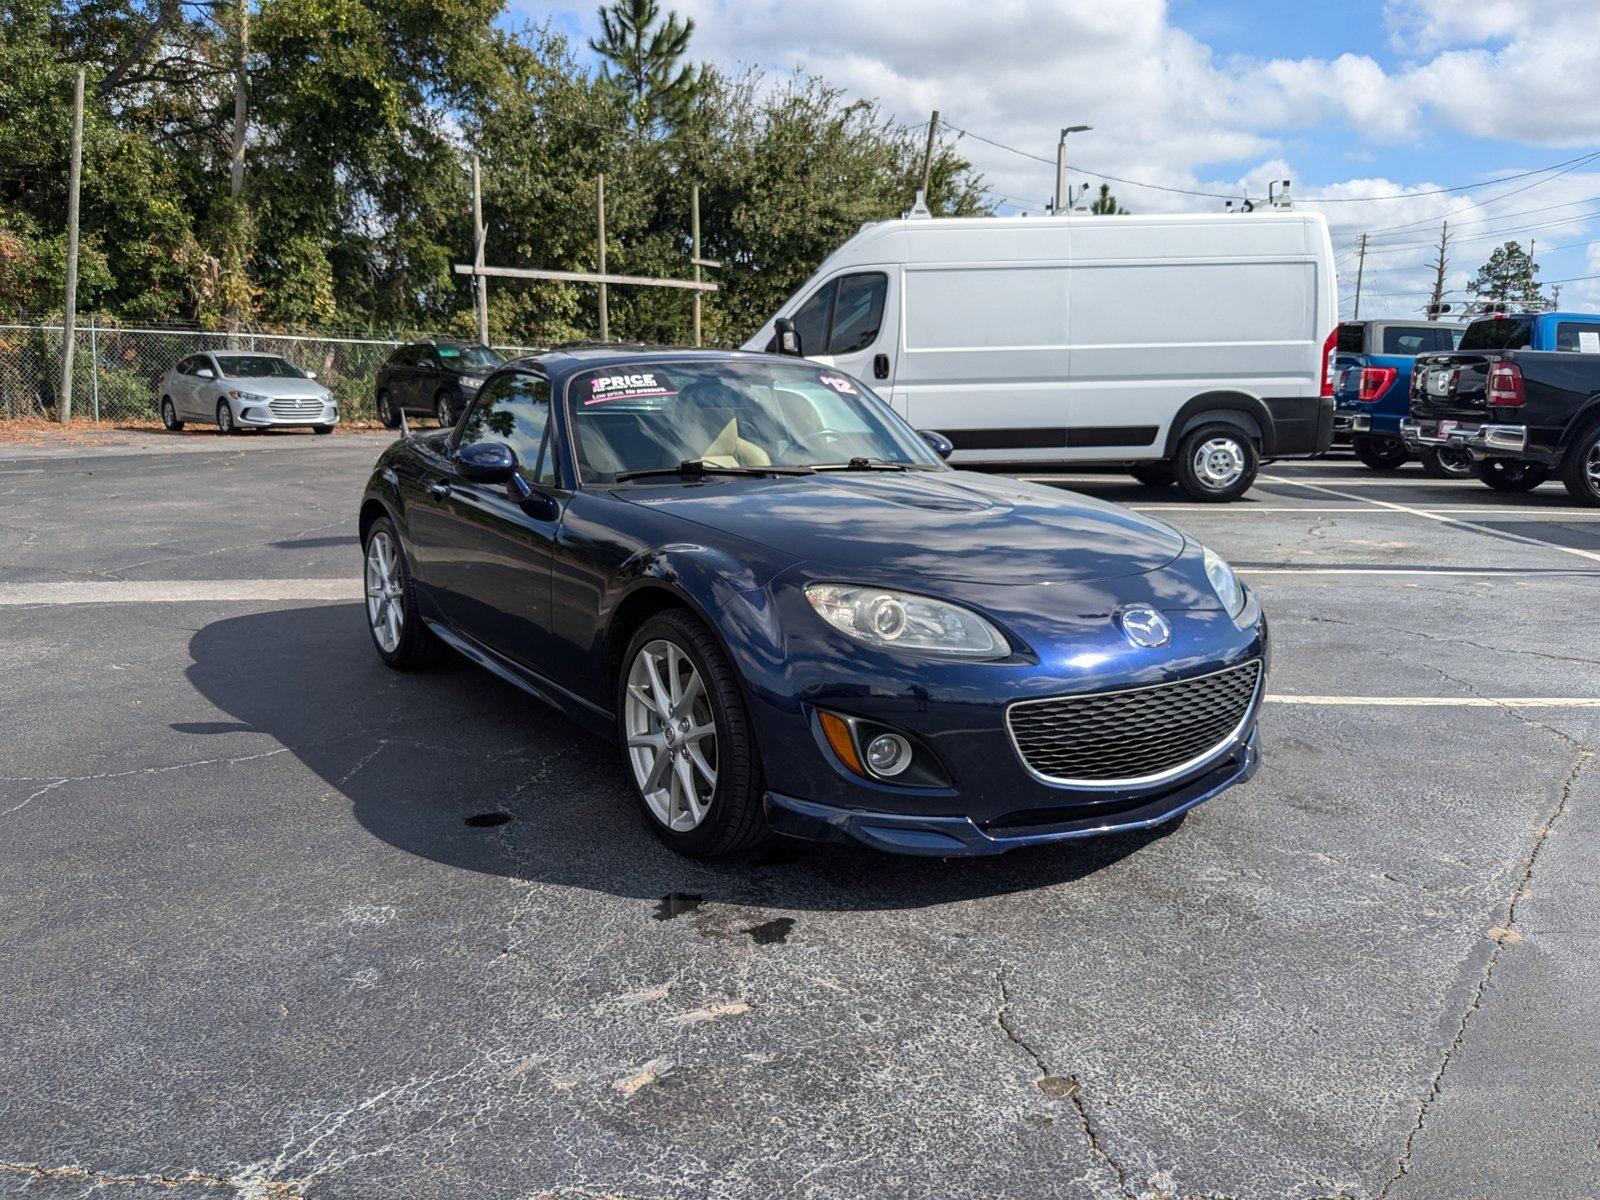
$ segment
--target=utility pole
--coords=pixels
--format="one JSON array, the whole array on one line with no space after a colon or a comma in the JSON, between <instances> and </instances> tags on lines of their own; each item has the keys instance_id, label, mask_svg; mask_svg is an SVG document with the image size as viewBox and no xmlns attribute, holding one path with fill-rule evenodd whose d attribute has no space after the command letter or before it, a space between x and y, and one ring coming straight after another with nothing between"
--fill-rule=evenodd
<instances>
[{"instance_id":1,"label":"utility pole","mask_svg":"<svg viewBox=\"0 0 1600 1200\"><path fill-rule=\"evenodd\" d=\"M693 278L696 283L701 282L701 241L699 195L699 186L694 184L691 191L691 215ZM702 343L702 293L696 289L692 294L693 345L698 348Z\"/></svg>"},{"instance_id":2,"label":"utility pole","mask_svg":"<svg viewBox=\"0 0 1600 1200\"><path fill-rule=\"evenodd\" d=\"M1359 249L1358 272L1354 302L1353 320L1359 320L1360 303L1364 270L1364 262L1367 250L1368 240L1368 234L1363 232L1360 236Z\"/></svg>"},{"instance_id":3,"label":"utility pole","mask_svg":"<svg viewBox=\"0 0 1600 1200\"><path fill-rule=\"evenodd\" d=\"M606 248L604 174L600 173L597 177L598 251L598 270L601 275L606 274ZM602 281L599 285L598 302L599 329L601 342L609 341L608 292L606 283Z\"/></svg>"},{"instance_id":4,"label":"utility pole","mask_svg":"<svg viewBox=\"0 0 1600 1200\"><path fill-rule=\"evenodd\" d=\"M230 164L230 195L236 199L242 194L244 181L244 155L248 116L248 82L247 65L249 26L249 0L237 0L238 20L233 129Z\"/></svg>"},{"instance_id":5,"label":"utility pole","mask_svg":"<svg viewBox=\"0 0 1600 1200\"><path fill-rule=\"evenodd\" d=\"M75 77L67 221L67 240L61 384L58 399L58 420L65 425L71 417L79 240L79 207L84 109L85 71L79 67Z\"/></svg>"},{"instance_id":6,"label":"utility pole","mask_svg":"<svg viewBox=\"0 0 1600 1200\"><path fill-rule=\"evenodd\" d=\"M1069 134L1089 131L1092 127L1084 125L1061 128L1057 151L1056 168L1056 183L1054 197L1053 212L1058 215L1069 210L1070 206L1066 176L1066 141Z\"/></svg>"},{"instance_id":7,"label":"utility pole","mask_svg":"<svg viewBox=\"0 0 1600 1200\"><path fill-rule=\"evenodd\" d=\"M1448 222L1442 224L1441 234L1435 266L1436 274L1428 315L1429 320L1438 320L1443 297L1445 273L1447 268Z\"/></svg>"},{"instance_id":8,"label":"utility pole","mask_svg":"<svg viewBox=\"0 0 1600 1200\"><path fill-rule=\"evenodd\" d=\"M244 184L245 147L248 119L248 81L247 66L249 23L249 0L236 0L237 22L235 53L235 85L233 127L230 154L230 196L234 202L234 210L231 214L236 250L240 250L237 239L242 226L242 215L238 210ZM235 280L228 312L229 346L236 346L240 320L238 304L239 281ZM233 269L243 270L242 252L230 265Z\"/></svg>"},{"instance_id":9,"label":"utility pole","mask_svg":"<svg viewBox=\"0 0 1600 1200\"><path fill-rule=\"evenodd\" d=\"M475 247L474 264L480 271L484 264L486 234L482 214L480 156L474 155L472 161L473 213ZM487 277L479 273L474 277L478 338L481 344L488 345Z\"/></svg>"},{"instance_id":10,"label":"utility pole","mask_svg":"<svg viewBox=\"0 0 1600 1200\"><path fill-rule=\"evenodd\" d=\"M940 110L933 110L931 115L926 142L923 168L921 182L921 193L926 204L931 180L931 167L937 129L940 122Z\"/></svg>"}]
</instances>

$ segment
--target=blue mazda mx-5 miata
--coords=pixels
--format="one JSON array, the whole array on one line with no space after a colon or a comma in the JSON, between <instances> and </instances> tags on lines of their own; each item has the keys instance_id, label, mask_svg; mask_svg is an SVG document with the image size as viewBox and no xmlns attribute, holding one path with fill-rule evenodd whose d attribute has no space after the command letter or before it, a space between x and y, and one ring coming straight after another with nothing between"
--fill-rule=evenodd
<instances>
[{"instance_id":1,"label":"blue mazda mx-5 miata","mask_svg":"<svg viewBox=\"0 0 1600 1200\"><path fill-rule=\"evenodd\" d=\"M456 427L404 438L381 456L359 513L370 634L389 666L413 669L446 644L619 744L650 827L677 851L706 856L745 850L772 833L855 840L890 851L935 855L981 854L1166 822L1254 773L1259 758L1255 727L1268 665L1267 627L1257 600L1222 559L1165 524L1077 494L946 467L940 435L916 432L859 380L799 359L742 353L606 347L565 350L512 362L488 379Z\"/></svg>"}]
</instances>

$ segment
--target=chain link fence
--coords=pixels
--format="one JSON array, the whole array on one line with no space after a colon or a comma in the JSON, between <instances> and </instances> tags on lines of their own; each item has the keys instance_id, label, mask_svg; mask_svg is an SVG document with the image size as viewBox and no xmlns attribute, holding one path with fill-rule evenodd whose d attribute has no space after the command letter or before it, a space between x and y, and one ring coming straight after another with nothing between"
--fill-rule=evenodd
<instances>
[{"instance_id":1,"label":"chain link fence","mask_svg":"<svg viewBox=\"0 0 1600 1200\"><path fill-rule=\"evenodd\" d=\"M336 395L344 419L375 418L375 381L378 370L396 347L422 338L384 339L301 333L203 331L190 329L106 327L90 320L75 327L72 415L108 421L159 420L158 378L187 355L208 350L242 349L279 355L316 377ZM0 324L0 419L54 417L60 386L64 334L62 325ZM529 347L495 346L502 353L512 356L535 352Z\"/></svg>"}]
</instances>

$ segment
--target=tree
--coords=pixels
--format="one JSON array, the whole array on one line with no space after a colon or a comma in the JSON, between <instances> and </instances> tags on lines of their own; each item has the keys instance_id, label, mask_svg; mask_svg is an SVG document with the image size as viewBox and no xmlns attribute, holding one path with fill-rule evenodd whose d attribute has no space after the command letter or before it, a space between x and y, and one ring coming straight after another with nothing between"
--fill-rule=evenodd
<instances>
[{"instance_id":1,"label":"tree","mask_svg":"<svg viewBox=\"0 0 1600 1200\"><path fill-rule=\"evenodd\" d=\"M1129 215L1127 210L1121 207L1115 196L1111 192L1107 183L1101 183L1097 198L1091 203L1090 212L1097 215Z\"/></svg>"},{"instance_id":2,"label":"tree","mask_svg":"<svg viewBox=\"0 0 1600 1200\"><path fill-rule=\"evenodd\" d=\"M695 25L692 19L680 17L671 9L662 20L657 0L618 0L598 10L602 27L602 37L590 41L590 47L603 58L602 77L622 88L632 101L637 126L641 129L674 128L687 116L701 87L703 72L692 65L680 65Z\"/></svg>"},{"instance_id":3,"label":"tree","mask_svg":"<svg viewBox=\"0 0 1600 1200\"><path fill-rule=\"evenodd\" d=\"M1525 307L1543 305L1545 297L1536 279L1539 267L1517 241L1511 241L1493 251L1489 258L1479 269L1476 277L1467 284L1468 293L1479 299Z\"/></svg>"}]
</instances>

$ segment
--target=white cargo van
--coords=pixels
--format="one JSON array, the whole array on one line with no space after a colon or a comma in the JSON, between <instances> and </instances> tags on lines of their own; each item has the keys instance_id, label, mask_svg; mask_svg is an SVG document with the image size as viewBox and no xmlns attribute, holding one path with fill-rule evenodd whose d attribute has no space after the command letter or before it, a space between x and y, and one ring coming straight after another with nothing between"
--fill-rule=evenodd
<instances>
[{"instance_id":1,"label":"white cargo van","mask_svg":"<svg viewBox=\"0 0 1600 1200\"><path fill-rule=\"evenodd\" d=\"M1318 453L1331 444L1334 407L1332 367L1338 317L1332 246L1320 213L1274 212L1242 214L1017 218L908 218L869 224L836 251L744 348L778 350L798 340L799 353L867 380L915 427L941 432L953 443L956 463L1125 464L1147 484L1179 483L1199 500L1229 500L1249 489L1260 460Z\"/></svg>"}]
</instances>

